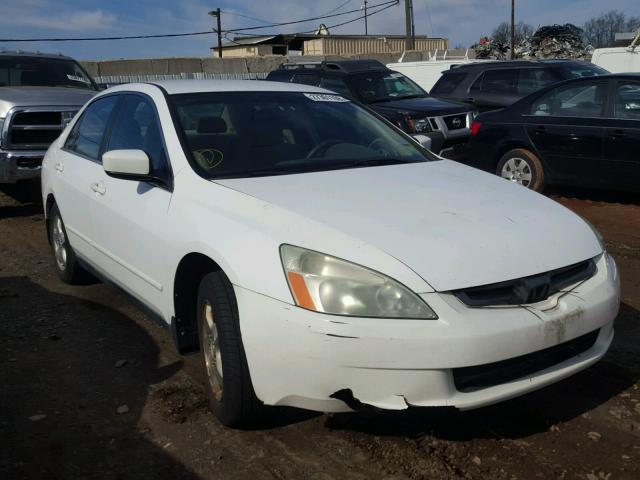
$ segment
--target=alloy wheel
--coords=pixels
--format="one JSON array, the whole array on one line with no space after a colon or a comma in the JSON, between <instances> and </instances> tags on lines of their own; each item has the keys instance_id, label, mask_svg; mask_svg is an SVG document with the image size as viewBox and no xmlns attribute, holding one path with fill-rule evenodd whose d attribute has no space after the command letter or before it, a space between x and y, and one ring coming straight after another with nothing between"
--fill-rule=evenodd
<instances>
[{"instance_id":1,"label":"alloy wheel","mask_svg":"<svg viewBox=\"0 0 640 480\"><path fill-rule=\"evenodd\" d=\"M221 401L223 393L223 380L222 357L220 347L220 342L212 306L207 300L204 304L202 313L203 317L201 322L202 328L203 347L204 351L203 353L206 367L208 380L216 400Z\"/></svg>"},{"instance_id":2,"label":"alloy wheel","mask_svg":"<svg viewBox=\"0 0 640 480\"><path fill-rule=\"evenodd\" d=\"M530 186L532 181L533 175L532 169L528 162L524 159L516 157L509 159L503 166L500 173L502 178L518 183L526 187Z\"/></svg>"}]
</instances>

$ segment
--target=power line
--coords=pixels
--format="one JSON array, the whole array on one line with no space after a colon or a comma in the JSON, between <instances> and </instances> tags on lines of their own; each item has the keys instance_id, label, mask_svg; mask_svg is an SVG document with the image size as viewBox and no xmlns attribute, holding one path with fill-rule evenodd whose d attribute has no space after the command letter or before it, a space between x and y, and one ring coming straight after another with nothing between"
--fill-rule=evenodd
<instances>
[{"instance_id":1,"label":"power line","mask_svg":"<svg viewBox=\"0 0 640 480\"><path fill-rule=\"evenodd\" d=\"M354 0L348 0L341 4L337 7L329 11L322 15L326 15L331 14L339 10L345 6L353 1Z\"/></svg>"},{"instance_id":2,"label":"power line","mask_svg":"<svg viewBox=\"0 0 640 480\"><path fill-rule=\"evenodd\" d=\"M302 23L329 18L360 12L360 8L348 11L319 16L300 20L276 23L270 25L256 26L242 28L238 28L226 30L228 32L236 32L247 31L266 28L284 26ZM372 5L368 8L373 8L387 5L392 6L398 4L400 0L391 0Z\"/></svg>"},{"instance_id":3,"label":"power line","mask_svg":"<svg viewBox=\"0 0 640 480\"><path fill-rule=\"evenodd\" d=\"M137 35L131 36L88 37L48 38L0 38L0 42L54 42L77 41L95 41L118 40L139 39L160 38L183 37L214 34L218 32L214 31L208 31L168 34ZM359 9L330 14L299 20L286 22L274 23L267 25L231 29L222 31L222 33L235 33L242 34L241 32L266 28L290 25L302 23L356 13L362 11ZM380 12L398 4L400 0L390 0L369 6L368 8L385 7L354 19L328 27L333 28L348 24ZM311 33L314 31L309 31L304 33ZM343 5L337 8L342 8Z\"/></svg>"},{"instance_id":4,"label":"power line","mask_svg":"<svg viewBox=\"0 0 640 480\"><path fill-rule=\"evenodd\" d=\"M201 32L180 33L172 34L144 35L131 36L97 37L58 38L28 38L14 39L0 38L0 42L53 42L76 41L90 41L113 40L138 39L158 38L175 37L181 37L203 35L214 34L214 31L205 31Z\"/></svg>"}]
</instances>

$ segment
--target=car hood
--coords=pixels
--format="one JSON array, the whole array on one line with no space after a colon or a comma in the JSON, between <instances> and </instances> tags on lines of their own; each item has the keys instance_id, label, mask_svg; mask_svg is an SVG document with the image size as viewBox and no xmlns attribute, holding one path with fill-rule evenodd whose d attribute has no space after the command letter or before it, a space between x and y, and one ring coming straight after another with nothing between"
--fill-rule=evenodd
<instances>
[{"instance_id":1,"label":"car hood","mask_svg":"<svg viewBox=\"0 0 640 480\"><path fill-rule=\"evenodd\" d=\"M432 97L419 97L421 98L401 99L369 104L370 108L379 113L394 112L402 111L414 116L440 116L467 112L472 110L468 105L439 99Z\"/></svg>"},{"instance_id":2,"label":"car hood","mask_svg":"<svg viewBox=\"0 0 640 480\"><path fill-rule=\"evenodd\" d=\"M83 105L98 92L90 90L74 88L52 87L0 87L0 118L5 117L8 110L16 106L76 106L79 108Z\"/></svg>"},{"instance_id":3,"label":"car hood","mask_svg":"<svg viewBox=\"0 0 640 480\"><path fill-rule=\"evenodd\" d=\"M561 205L543 196L500 178L448 160L430 162L257 178L216 180L216 182L347 234L390 255L412 269L437 291L446 291L494 283L536 274L562 267L596 256L602 251L598 240L586 222ZM295 244L295 238L287 237L281 241ZM305 228L302 220L298 228Z\"/></svg>"}]
</instances>

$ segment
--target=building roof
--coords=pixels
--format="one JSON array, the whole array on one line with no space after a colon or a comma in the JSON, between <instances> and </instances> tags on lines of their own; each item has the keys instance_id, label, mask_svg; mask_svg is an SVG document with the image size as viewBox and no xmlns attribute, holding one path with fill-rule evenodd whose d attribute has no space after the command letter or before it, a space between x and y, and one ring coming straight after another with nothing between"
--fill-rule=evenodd
<instances>
[{"instance_id":1,"label":"building roof","mask_svg":"<svg viewBox=\"0 0 640 480\"><path fill-rule=\"evenodd\" d=\"M223 44L222 49L249 45L270 44L277 44L281 45L292 41L309 40L325 38L336 39L378 39L382 40L387 39L405 39L406 35L356 35L330 34L295 33L291 34L279 34L255 36L237 36ZM437 40L445 38L439 37L431 37L423 35L416 35L415 40L432 39ZM212 49L217 51L217 46L212 47Z\"/></svg>"}]
</instances>

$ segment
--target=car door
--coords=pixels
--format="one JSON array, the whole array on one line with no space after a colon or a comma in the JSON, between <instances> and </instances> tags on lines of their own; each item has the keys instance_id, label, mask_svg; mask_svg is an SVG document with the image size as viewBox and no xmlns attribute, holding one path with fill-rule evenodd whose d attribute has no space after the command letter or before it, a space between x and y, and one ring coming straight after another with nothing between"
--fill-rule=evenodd
<instances>
[{"instance_id":1,"label":"car door","mask_svg":"<svg viewBox=\"0 0 640 480\"><path fill-rule=\"evenodd\" d=\"M618 80L614 85L614 91L612 97L612 114L605 131L604 153L601 172L609 184L613 187L622 185L626 188L640 190L640 81Z\"/></svg>"},{"instance_id":2,"label":"car door","mask_svg":"<svg viewBox=\"0 0 640 480\"><path fill-rule=\"evenodd\" d=\"M64 222L69 241L75 252L86 261L94 260L93 242L95 233L91 213L91 205L96 196L96 178L100 175L102 168L99 161L105 132L118 99L114 96L106 96L93 101L84 111L74 125L63 146L56 154L53 167L55 172L53 188L57 204Z\"/></svg>"},{"instance_id":3,"label":"car door","mask_svg":"<svg viewBox=\"0 0 640 480\"><path fill-rule=\"evenodd\" d=\"M607 94L607 81L581 81L561 85L535 97L529 105L523 107L523 120L528 137L554 180L572 184L599 184L602 180L598 175L599 164L603 155L604 128L607 122L604 116Z\"/></svg>"},{"instance_id":4,"label":"car door","mask_svg":"<svg viewBox=\"0 0 640 480\"><path fill-rule=\"evenodd\" d=\"M108 175L102 168L94 180L100 186L101 192L93 205L93 215L95 220L96 252L96 261L99 267L116 283L157 313L162 313L163 289L172 287L164 284L166 253L168 249L167 214L172 195L172 174L158 115L152 99L144 94L123 94L103 151L122 150L143 150L150 159L151 166L150 173L153 179L146 181L116 178Z\"/></svg>"},{"instance_id":5,"label":"car door","mask_svg":"<svg viewBox=\"0 0 640 480\"><path fill-rule=\"evenodd\" d=\"M508 69L497 69L487 70L474 81L469 90L469 97L461 100L474 105L481 111L486 111L506 107L514 103L520 98L517 93L518 69L514 68Z\"/></svg>"}]
</instances>

